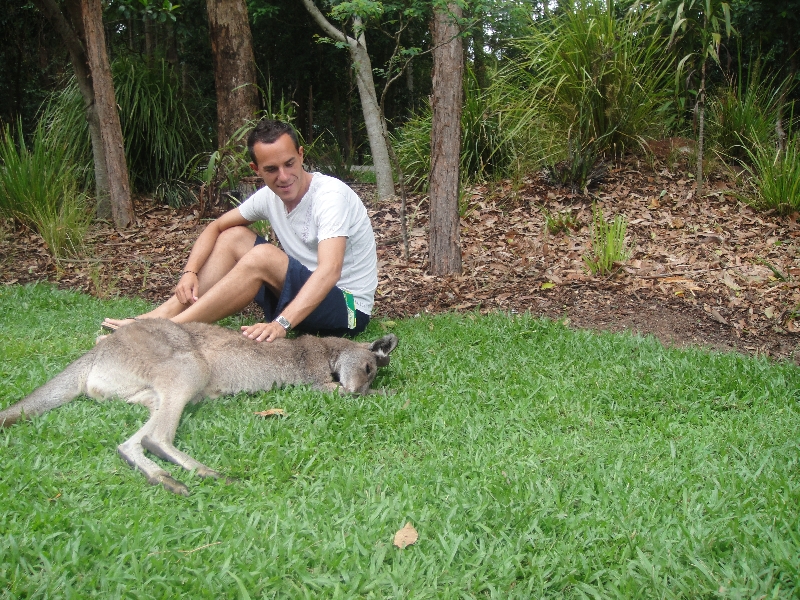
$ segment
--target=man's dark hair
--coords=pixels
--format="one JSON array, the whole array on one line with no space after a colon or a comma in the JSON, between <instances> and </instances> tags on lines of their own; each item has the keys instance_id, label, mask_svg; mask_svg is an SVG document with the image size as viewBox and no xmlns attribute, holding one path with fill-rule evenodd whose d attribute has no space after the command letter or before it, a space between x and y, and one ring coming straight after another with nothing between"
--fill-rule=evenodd
<instances>
[{"instance_id":1,"label":"man's dark hair","mask_svg":"<svg viewBox=\"0 0 800 600\"><path fill-rule=\"evenodd\" d=\"M256 143L271 144L275 142L284 134L289 135L293 142L296 149L299 150L300 144L296 133L293 127L287 123L281 121L268 119L262 119L253 129L248 136L247 142L249 154L252 162L257 163L256 159L254 155L253 148Z\"/></svg>"}]
</instances>

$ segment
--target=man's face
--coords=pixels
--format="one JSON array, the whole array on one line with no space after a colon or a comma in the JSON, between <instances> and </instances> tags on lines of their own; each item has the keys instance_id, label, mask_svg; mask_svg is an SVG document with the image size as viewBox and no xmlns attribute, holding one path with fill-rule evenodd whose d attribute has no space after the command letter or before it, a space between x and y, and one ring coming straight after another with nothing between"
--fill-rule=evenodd
<instances>
[{"instance_id":1,"label":"man's face","mask_svg":"<svg viewBox=\"0 0 800 600\"><path fill-rule=\"evenodd\" d=\"M290 135L284 134L277 139L274 143L268 144L257 142L253 147L253 153L258 163L250 163L251 168L260 176L268 187L291 209L300 201L308 189L310 182L310 176L303 168L303 148L296 149Z\"/></svg>"}]
</instances>

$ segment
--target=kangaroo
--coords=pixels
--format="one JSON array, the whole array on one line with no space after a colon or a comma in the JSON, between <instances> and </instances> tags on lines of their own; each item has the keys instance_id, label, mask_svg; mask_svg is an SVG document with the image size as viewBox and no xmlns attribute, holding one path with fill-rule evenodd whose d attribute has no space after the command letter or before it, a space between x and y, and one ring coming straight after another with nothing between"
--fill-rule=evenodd
<instances>
[{"instance_id":1,"label":"kangaroo","mask_svg":"<svg viewBox=\"0 0 800 600\"><path fill-rule=\"evenodd\" d=\"M126 326L100 340L94 348L67 366L64 371L20 401L0 412L0 426L5 427L65 404L82 395L98 399L118 398L148 407L151 417L133 436L118 446L118 453L132 467L144 474L148 482L180 495L189 495L189 489L145 455L145 449L160 458L205 477L221 478L221 474L176 448L173 443L182 412L188 403L240 392L256 392L286 385L307 384L318 390L358 394L368 394L378 367L389 365L389 355L398 344L397 336L389 334L371 343L358 343L341 338L304 336L259 343L247 338L235 331L203 323L176 324L163 319L143 319Z\"/></svg>"}]
</instances>

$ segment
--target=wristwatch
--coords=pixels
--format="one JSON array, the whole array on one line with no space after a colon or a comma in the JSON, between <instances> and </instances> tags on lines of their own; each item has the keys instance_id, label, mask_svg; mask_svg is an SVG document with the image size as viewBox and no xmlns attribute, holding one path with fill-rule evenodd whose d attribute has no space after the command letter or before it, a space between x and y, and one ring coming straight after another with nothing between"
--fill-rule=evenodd
<instances>
[{"instance_id":1,"label":"wristwatch","mask_svg":"<svg viewBox=\"0 0 800 600\"><path fill-rule=\"evenodd\" d=\"M291 328L291 324L284 316L280 315L274 319L274 322L276 322L284 328L284 330L288 332Z\"/></svg>"}]
</instances>

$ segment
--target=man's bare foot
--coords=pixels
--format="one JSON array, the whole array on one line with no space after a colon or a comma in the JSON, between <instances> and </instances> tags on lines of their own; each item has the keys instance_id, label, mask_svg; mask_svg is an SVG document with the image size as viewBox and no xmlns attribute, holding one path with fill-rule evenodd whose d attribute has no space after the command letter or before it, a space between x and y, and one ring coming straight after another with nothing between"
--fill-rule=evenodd
<instances>
[{"instance_id":1,"label":"man's bare foot","mask_svg":"<svg viewBox=\"0 0 800 600\"><path fill-rule=\"evenodd\" d=\"M132 323L138 319L137 317L128 317L130 318L118 319L111 319L107 318L102 322L101 327L106 330L111 331L115 331L121 327Z\"/></svg>"}]
</instances>

